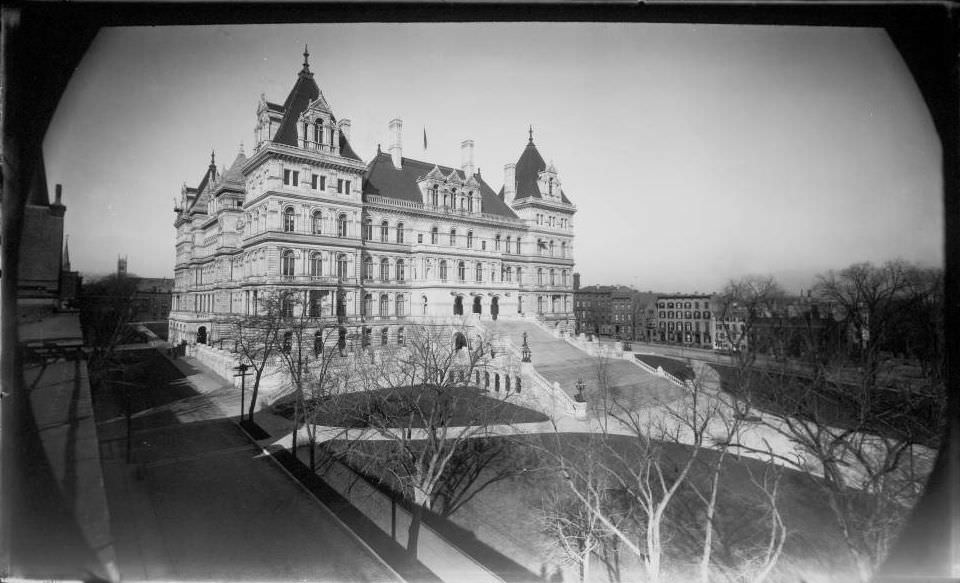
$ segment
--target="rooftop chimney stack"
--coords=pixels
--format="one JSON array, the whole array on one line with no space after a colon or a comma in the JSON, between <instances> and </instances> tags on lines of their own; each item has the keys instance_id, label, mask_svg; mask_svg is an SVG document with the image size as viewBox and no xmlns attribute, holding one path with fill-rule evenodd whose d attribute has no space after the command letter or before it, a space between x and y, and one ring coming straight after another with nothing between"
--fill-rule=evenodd
<instances>
[{"instance_id":1,"label":"rooftop chimney stack","mask_svg":"<svg viewBox=\"0 0 960 583\"><path fill-rule=\"evenodd\" d=\"M62 206L62 184L55 184L55 201L53 205Z\"/></svg>"},{"instance_id":2,"label":"rooftop chimney stack","mask_svg":"<svg viewBox=\"0 0 960 583\"><path fill-rule=\"evenodd\" d=\"M389 149L394 166L397 170L401 169L402 151L402 119L396 118L389 122L388 127L391 137L391 144Z\"/></svg>"},{"instance_id":3,"label":"rooftop chimney stack","mask_svg":"<svg viewBox=\"0 0 960 583\"><path fill-rule=\"evenodd\" d=\"M516 163L509 163L504 166L504 184L503 188L504 192L504 200L507 204L511 204L514 200L516 196Z\"/></svg>"},{"instance_id":4,"label":"rooftop chimney stack","mask_svg":"<svg viewBox=\"0 0 960 583\"><path fill-rule=\"evenodd\" d=\"M461 146L462 160L462 164L461 168L464 173L465 178L469 179L469 177L475 174L474 157L474 140L468 139L462 142Z\"/></svg>"}]
</instances>

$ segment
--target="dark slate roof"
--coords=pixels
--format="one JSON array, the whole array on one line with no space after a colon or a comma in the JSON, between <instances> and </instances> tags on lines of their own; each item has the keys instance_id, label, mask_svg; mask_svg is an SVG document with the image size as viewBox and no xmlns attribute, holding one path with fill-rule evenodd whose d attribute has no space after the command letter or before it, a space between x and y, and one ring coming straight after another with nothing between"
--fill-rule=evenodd
<instances>
[{"instance_id":1,"label":"dark slate roof","mask_svg":"<svg viewBox=\"0 0 960 583\"><path fill-rule=\"evenodd\" d=\"M432 170L435 164L402 157L401 169L395 169L390 153L378 152L377 156L368 164L363 180L363 194L375 195L421 203L423 199L417 181ZM486 213L511 218L518 217L479 175L474 174L480 185L482 211ZM436 165L442 174L449 175L454 168ZM457 175L462 179L466 178L462 170L456 169Z\"/></svg>"},{"instance_id":2,"label":"dark slate roof","mask_svg":"<svg viewBox=\"0 0 960 583\"><path fill-rule=\"evenodd\" d=\"M267 101L266 104L267 109L270 110L279 112L283 112L283 107L282 105Z\"/></svg>"},{"instance_id":3,"label":"dark slate roof","mask_svg":"<svg viewBox=\"0 0 960 583\"><path fill-rule=\"evenodd\" d=\"M528 143L517 162L515 175L516 179L516 199L526 198L528 197L542 199L538 185L539 173L546 170L546 164L536 147L531 136ZM561 200L566 203L570 202L561 189Z\"/></svg>"},{"instance_id":4,"label":"dark slate roof","mask_svg":"<svg viewBox=\"0 0 960 583\"><path fill-rule=\"evenodd\" d=\"M292 146L298 146L297 122L300 114L307 108L308 104L319 96L319 88L313 79L313 75L305 65L298 75L297 81L283 104L284 116L272 141Z\"/></svg>"},{"instance_id":5,"label":"dark slate roof","mask_svg":"<svg viewBox=\"0 0 960 583\"><path fill-rule=\"evenodd\" d=\"M284 114L273 140L275 142L297 147L298 143L297 123L300 115L312 101L316 100L320 95L320 91L306 63L298 75L297 81L282 106L267 102L268 108L272 108ZM350 146L349 141L341 131L339 142L341 156L361 162L361 159Z\"/></svg>"},{"instance_id":6,"label":"dark slate roof","mask_svg":"<svg viewBox=\"0 0 960 583\"><path fill-rule=\"evenodd\" d=\"M226 183L238 184L243 185L243 176L241 170L242 165L246 162L247 158L242 150L241 150L228 170L223 174L221 182Z\"/></svg>"}]
</instances>

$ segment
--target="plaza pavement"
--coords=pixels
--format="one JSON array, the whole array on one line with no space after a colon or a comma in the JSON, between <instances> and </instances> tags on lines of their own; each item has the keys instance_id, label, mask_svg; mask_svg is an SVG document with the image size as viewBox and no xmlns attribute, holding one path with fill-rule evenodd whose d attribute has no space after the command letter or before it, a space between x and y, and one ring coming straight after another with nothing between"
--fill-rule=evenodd
<instances>
[{"instance_id":1,"label":"plaza pavement","mask_svg":"<svg viewBox=\"0 0 960 583\"><path fill-rule=\"evenodd\" d=\"M126 464L125 420L116 396L105 391L94 397L104 475L119 570L123 580L398 581L402 578L239 430L232 420L240 409L238 391L195 361L180 358L172 362L158 352L153 354L149 375L134 400L132 464Z\"/></svg>"}]
</instances>

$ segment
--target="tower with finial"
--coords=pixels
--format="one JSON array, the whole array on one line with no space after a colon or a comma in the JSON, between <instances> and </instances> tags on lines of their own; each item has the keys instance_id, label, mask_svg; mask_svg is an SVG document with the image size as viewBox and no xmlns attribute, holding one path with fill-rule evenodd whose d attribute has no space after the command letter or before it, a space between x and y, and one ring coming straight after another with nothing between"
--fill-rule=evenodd
<instances>
[{"instance_id":1,"label":"tower with finial","mask_svg":"<svg viewBox=\"0 0 960 583\"><path fill-rule=\"evenodd\" d=\"M127 256L118 256L117 265L117 277L120 278L127 276Z\"/></svg>"}]
</instances>

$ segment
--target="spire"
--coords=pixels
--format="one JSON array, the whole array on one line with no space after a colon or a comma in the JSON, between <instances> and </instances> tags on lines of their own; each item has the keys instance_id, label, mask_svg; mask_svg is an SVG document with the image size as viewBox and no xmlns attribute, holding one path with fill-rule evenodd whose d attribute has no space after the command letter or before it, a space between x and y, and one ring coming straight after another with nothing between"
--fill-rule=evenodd
<instances>
[{"instance_id":1,"label":"spire","mask_svg":"<svg viewBox=\"0 0 960 583\"><path fill-rule=\"evenodd\" d=\"M65 244L62 261L62 271L71 272L71 268L69 254L69 235L66 235L66 239Z\"/></svg>"},{"instance_id":2,"label":"spire","mask_svg":"<svg viewBox=\"0 0 960 583\"><path fill-rule=\"evenodd\" d=\"M309 54L308 47L305 43L304 53L303 54L304 58L303 67L298 76L305 77L313 77L312 73L309 67Z\"/></svg>"},{"instance_id":3,"label":"spire","mask_svg":"<svg viewBox=\"0 0 960 583\"><path fill-rule=\"evenodd\" d=\"M533 133L532 124L530 124L529 129L529 139L528 143L532 145L533 143Z\"/></svg>"},{"instance_id":4,"label":"spire","mask_svg":"<svg viewBox=\"0 0 960 583\"><path fill-rule=\"evenodd\" d=\"M211 153L210 166L214 168L214 170L216 166L215 161L215 151L211 149Z\"/></svg>"}]
</instances>

